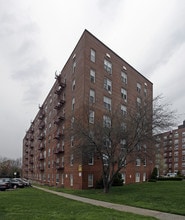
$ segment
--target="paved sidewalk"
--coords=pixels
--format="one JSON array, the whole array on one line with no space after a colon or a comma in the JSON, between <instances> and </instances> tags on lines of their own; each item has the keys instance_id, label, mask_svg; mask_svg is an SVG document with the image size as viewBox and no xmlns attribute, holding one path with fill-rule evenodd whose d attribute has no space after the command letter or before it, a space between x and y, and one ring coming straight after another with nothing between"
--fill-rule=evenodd
<instances>
[{"instance_id":1,"label":"paved sidewalk","mask_svg":"<svg viewBox=\"0 0 185 220\"><path fill-rule=\"evenodd\" d=\"M40 187L34 186L32 187L51 193L70 199L98 206L102 206L103 207L113 209L120 211L128 212L137 214L145 216L151 216L161 220L185 220L185 216L178 215L166 213L158 211L151 210L140 208L133 207L125 205L116 204L92 199L81 197L65 193L59 192L54 191Z\"/></svg>"}]
</instances>

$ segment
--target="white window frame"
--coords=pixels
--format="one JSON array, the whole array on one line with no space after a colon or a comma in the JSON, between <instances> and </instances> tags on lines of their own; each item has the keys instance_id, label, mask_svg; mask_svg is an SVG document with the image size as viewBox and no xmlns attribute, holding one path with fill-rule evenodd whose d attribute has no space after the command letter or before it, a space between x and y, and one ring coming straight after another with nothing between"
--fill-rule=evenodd
<instances>
[{"instance_id":1,"label":"white window frame","mask_svg":"<svg viewBox=\"0 0 185 220\"><path fill-rule=\"evenodd\" d=\"M141 84L139 83L137 83L137 92L140 93L141 93Z\"/></svg>"},{"instance_id":2,"label":"white window frame","mask_svg":"<svg viewBox=\"0 0 185 220\"><path fill-rule=\"evenodd\" d=\"M93 174L88 174L88 187L93 187Z\"/></svg>"},{"instance_id":3,"label":"white window frame","mask_svg":"<svg viewBox=\"0 0 185 220\"><path fill-rule=\"evenodd\" d=\"M112 63L106 59L104 59L104 68L108 74L109 73L111 76L112 72Z\"/></svg>"},{"instance_id":4,"label":"white window frame","mask_svg":"<svg viewBox=\"0 0 185 220\"><path fill-rule=\"evenodd\" d=\"M75 78L72 83L72 91L76 90L75 89Z\"/></svg>"},{"instance_id":5,"label":"white window frame","mask_svg":"<svg viewBox=\"0 0 185 220\"><path fill-rule=\"evenodd\" d=\"M74 183L73 174L70 174L70 186L73 186Z\"/></svg>"},{"instance_id":6,"label":"white window frame","mask_svg":"<svg viewBox=\"0 0 185 220\"><path fill-rule=\"evenodd\" d=\"M90 60L95 63L96 59L96 54L95 50L91 49L90 52Z\"/></svg>"},{"instance_id":7,"label":"white window frame","mask_svg":"<svg viewBox=\"0 0 185 220\"><path fill-rule=\"evenodd\" d=\"M127 90L126 90L123 88L121 88L121 96L124 101L127 102Z\"/></svg>"},{"instance_id":8,"label":"white window frame","mask_svg":"<svg viewBox=\"0 0 185 220\"><path fill-rule=\"evenodd\" d=\"M121 105L121 111L124 117L125 116L127 115L127 107L125 105Z\"/></svg>"},{"instance_id":9,"label":"white window frame","mask_svg":"<svg viewBox=\"0 0 185 220\"><path fill-rule=\"evenodd\" d=\"M89 112L89 123L94 124L94 118L95 112L91 110Z\"/></svg>"},{"instance_id":10,"label":"white window frame","mask_svg":"<svg viewBox=\"0 0 185 220\"><path fill-rule=\"evenodd\" d=\"M107 110L111 111L111 99L105 96L104 95L103 102L104 102L104 106Z\"/></svg>"},{"instance_id":11,"label":"white window frame","mask_svg":"<svg viewBox=\"0 0 185 220\"><path fill-rule=\"evenodd\" d=\"M73 166L74 164L74 155L72 153L70 156L70 166Z\"/></svg>"},{"instance_id":12,"label":"white window frame","mask_svg":"<svg viewBox=\"0 0 185 220\"><path fill-rule=\"evenodd\" d=\"M103 115L103 126L106 127L110 128L111 126L111 118L109 116Z\"/></svg>"},{"instance_id":13,"label":"white window frame","mask_svg":"<svg viewBox=\"0 0 185 220\"><path fill-rule=\"evenodd\" d=\"M137 172L135 174L135 182L140 182L140 174L141 173Z\"/></svg>"},{"instance_id":14,"label":"white window frame","mask_svg":"<svg viewBox=\"0 0 185 220\"><path fill-rule=\"evenodd\" d=\"M90 94L89 99L90 103L95 103L95 91L91 89L90 90Z\"/></svg>"},{"instance_id":15,"label":"white window frame","mask_svg":"<svg viewBox=\"0 0 185 220\"><path fill-rule=\"evenodd\" d=\"M75 105L75 98L73 96L72 101L72 111L74 111Z\"/></svg>"},{"instance_id":16,"label":"white window frame","mask_svg":"<svg viewBox=\"0 0 185 220\"><path fill-rule=\"evenodd\" d=\"M125 72L121 71L121 81L125 84L127 84L127 74Z\"/></svg>"},{"instance_id":17,"label":"white window frame","mask_svg":"<svg viewBox=\"0 0 185 220\"><path fill-rule=\"evenodd\" d=\"M136 166L141 166L141 160L142 159L138 158L136 160Z\"/></svg>"},{"instance_id":18,"label":"white window frame","mask_svg":"<svg viewBox=\"0 0 185 220\"><path fill-rule=\"evenodd\" d=\"M95 83L95 77L96 75L95 70L91 69L90 70L90 81L93 83Z\"/></svg>"},{"instance_id":19,"label":"white window frame","mask_svg":"<svg viewBox=\"0 0 185 220\"><path fill-rule=\"evenodd\" d=\"M111 95L112 93L112 81L107 78L105 78L104 81L104 87Z\"/></svg>"}]
</instances>

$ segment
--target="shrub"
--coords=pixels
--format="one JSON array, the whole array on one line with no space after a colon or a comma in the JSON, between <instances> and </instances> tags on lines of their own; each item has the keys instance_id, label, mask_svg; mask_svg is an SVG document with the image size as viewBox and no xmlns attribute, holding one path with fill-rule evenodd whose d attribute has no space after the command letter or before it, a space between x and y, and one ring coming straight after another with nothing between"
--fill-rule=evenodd
<instances>
[{"instance_id":1,"label":"shrub","mask_svg":"<svg viewBox=\"0 0 185 220\"><path fill-rule=\"evenodd\" d=\"M156 167L155 166L151 175L151 179L157 179L157 175L158 171Z\"/></svg>"},{"instance_id":2,"label":"shrub","mask_svg":"<svg viewBox=\"0 0 185 220\"><path fill-rule=\"evenodd\" d=\"M113 186L123 186L123 182L122 175L119 173L117 173L117 174L114 178L112 185Z\"/></svg>"},{"instance_id":3,"label":"shrub","mask_svg":"<svg viewBox=\"0 0 185 220\"><path fill-rule=\"evenodd\" d=\"M181 181L184 179L181 177L160 177L156 179L159 181Z\"/></svg>"}]
</instances>

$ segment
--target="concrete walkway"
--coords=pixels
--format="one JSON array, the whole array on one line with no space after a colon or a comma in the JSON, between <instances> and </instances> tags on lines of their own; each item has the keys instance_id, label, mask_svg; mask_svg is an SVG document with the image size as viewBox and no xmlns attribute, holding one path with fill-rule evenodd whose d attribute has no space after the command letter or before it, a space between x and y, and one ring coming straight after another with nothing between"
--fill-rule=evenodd
<instances>
[{"instance_id":1,"label":"concrete walkway","mask_svg":"<svg viewBox=\"0 0 185 220\"><path fill-rule=\"evenodd\" d=\"M46 192L52 193L66 198L90 204L107 208L114 209L120 211L133 213L145 216L151 216L161 220L185 220L185 216L178 215L166 213L158 211L151 210L140 208L133 207L125 205L116 204L107 202L101 201L96 200L82 197L69 194L60 192L58 192L47 189L41 187L33 186L35 188L42 190Z\"/></svg>"}]
</instances>

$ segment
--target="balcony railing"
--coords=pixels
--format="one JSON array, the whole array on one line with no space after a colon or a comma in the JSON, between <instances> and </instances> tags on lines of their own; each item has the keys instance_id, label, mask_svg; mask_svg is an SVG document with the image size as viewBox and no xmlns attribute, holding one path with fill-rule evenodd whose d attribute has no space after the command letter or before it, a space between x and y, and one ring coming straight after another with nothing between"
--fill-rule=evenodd
<instances>
[{"instance_id":1,"label":"balcony railing","mask_svg":"<svg viewBox=\"0 0 185 220\"><path fill-rule=\"evenodd\" d=\"M62 91L66 86L66 84L65 83L61 83L61 81L58 87L55 91L55 94L60 95Z\"/></svg>"},{"instance_id":2,"label":"balcony railing","mask_svg":"<svg viewBox=\"0 0 185 220\"><path fill-rule=\"evenodd\" d=\"M45 127L45 123L43 122L40 123L38 128L40 129L38 130L41 130Z\"/></svg>"},{"instance_id":3,"label":"balcony railing","mask_svg":"<svg viewBox=\"0 0 185 220\"><path fill-rule=\"evenodd\" d=\"M60 146L62 147L57 147L54 153L57 154L65 152L64 151L64 146Z\"/></svg>"},{"instance_id":4,"label":"balcony railing","mask_svg":"<svg viewBox=\"0 0 185 220\"><path fill-rule=\"evenodd\" d=\"M58 124L56 125L61 124L59 123L65 119L64 115L62 115L58 117L54 122L54 124Z\"/></svg>"},{"instance_id":5,"label":"balcony railing","mask_svg":"<svg viewBox=\"0 0 185 220\"><path fill-rule=\"evenodd\" d=\"M38 140L43 140L44 138L44 134L40 134L42 135L39 135Z\"/></svg>"},{"instance_id":6,"label":"balcony railing","mask_svg":"<svg viewBox=\"0 0 185 220\"><path fill-rule=\"evenodd\" d=\"M64 168L64 162L57 162L56 165L56 169L59 170L65 169Z\"/></svg>"},{"instance_id":7,"label":"balcony railing","mask_svg":"<svg viewBox=\"0 0 185 220\"><path fill-rule=\"evenodd\" d=\"M56 105L54 108L57 110L58 110L65 104L65 100L60 100Z\"/></svg>"},{"instance_id":8,"label":"balcony railing","mask_svg":"<svg viewBox=\"0 0 185 220\"><path fill-rule=\"evenodd\" d=\"M44 160L44 155L39 155L39 160Z\"/></svg>"},{"instance_id":9,"label":"balcony railing","mask_svg":"<svg viewBox=\"0 0 185 220\"><path fill-rule=\"evenodd\" d=\"M39 167L40 171L44 171L44 165L40 165Z\"/></svg>"},{"instance_id":10,"label":"balcony railing","mask_svg":"<svg viewBox=\"0 0 185 220\"><path fill-rule=\"evenodd\" d=\"M64 136L64 133L63 132L59 132L55 135L54 139L60 140L59 139Z\"/></svg>"}]
</instances>

